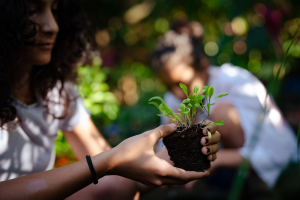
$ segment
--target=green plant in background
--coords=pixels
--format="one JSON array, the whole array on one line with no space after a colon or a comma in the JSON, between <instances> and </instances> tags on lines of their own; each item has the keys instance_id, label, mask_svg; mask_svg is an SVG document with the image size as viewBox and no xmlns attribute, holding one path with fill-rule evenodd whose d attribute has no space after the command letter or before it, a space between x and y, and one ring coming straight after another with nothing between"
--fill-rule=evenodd
<instances>
[{"instance_id":1,"label":"green plant in background","mask_svg":"<svg viewBox=\"0 0 300 200\"><path fill-rule=\"evenodd\" d=\"M187 86L181 83L179 84L188 98L184 99L180 105L179 113L175 113L163 100L162 98L158 96L152 97L149 101L156 99L161 101L161 104L159 105L155 102L148 102L156 107L163 113L157 116L165 116L171 119L176 123L177 122L179 127L183 127L185 131L190 128L195 124L198 117L207 112L207 117L202 121L200 125L204 124L206 121L205 119L209 116L210 112L210 107L216 103L217 99L228 95L228 93L221 93L215 97L215 102L211 104L211 99L214 93L214 88L209 86L203 86L203 90L199 91L200 85L195 85L193 93L188 94ZM219 126L224 125L224 121L220 120L212 123L211 122L207 123L203 129L207 127L208 125L213 124ZM206 103L202 102L205 97L207 99ZM211 137L211 133L208 131L209 138Z\"/></svg>"},{"instance_id":2,"label":"green plant in background","mask_svg":"<svg viewBox=\"0 0 300 200\"><path fill-rule=\"evenodd\" d=\"M78 67L78 80L77 89L81 96L83 97L86 108L90 111L93 118L96 119L96 123L97 127L106 125L110 123L116 119L119 111L119 107L117 103L117 99L113 93L109 91L109 87L107 83L105 83L108 71L108 68L102 69L101 66L101 59L98 57L94 57L92 66L82 66Z\"/></svg>"},{"instance_id":3,"label":"green plant in background","mask_svg":"<svg viewBox=\"0 0 300 200\"><path fill-rule=\"evenodd\" d=\"M109 69L101 69L101 59L97 56L93 58L93 62L91 66L87 65L83 66L79 66L77 69L78 77L77 90L80 94L84 101L84 104L91 113L92 118L98 129L105 126L110 123L117 118L119 110L119 105L117 104L117 100L114 94L109 91L109 86L105 83L108 72L109 74ZM58 131L58 136L56 140L56 162L55 167L66 165L76 161L76 159L72 151L70 146L67 142L63 135L62 131Z\"/></svg>"}]
</instances>

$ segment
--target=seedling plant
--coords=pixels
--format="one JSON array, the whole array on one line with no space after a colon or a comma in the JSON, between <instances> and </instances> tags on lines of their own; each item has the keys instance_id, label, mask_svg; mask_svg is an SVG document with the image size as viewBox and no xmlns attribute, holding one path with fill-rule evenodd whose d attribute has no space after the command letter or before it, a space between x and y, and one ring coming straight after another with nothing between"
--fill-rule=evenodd
<instances>
[{"instance_id":1,"label":"seedling plant","mask_svg":"<svg viewBox=\"0 0 300 200\"><path fill-rule=\"evenodd\" d=\"M209 86L203 86L203 89L199 91L200 87L199 85L195 85L193 93L188 94L187 86L181 83L179 85L183 90L187 97L187 98L182 101L179 106L180 106L179 112L175 112L165 103L161 97L157 96L151 98L149 104L153 104L155 106L160 110L162 114L158 114L158 116L165 116L171 119L176 123L178 123L178 127L181 127L182 131L185 131L193 127L193 125L197 124L197 118L203 114L207 112L207 116L201 121L200 126L205 125L202 129L204 129L211 124L218 125L216 126L224 125L224 121L209 122L206 125L206 119L210 116L210 110L211 106L217 102L217 98L223 97L229 94L227 93L221 93L214 98L215 100L212 104L211 99L214 93L214 88ZM161 101L161 104L154 102L155 99ZM209 138L211 137L211 133L208 131ZM207 99L204 104L204 98Z\"/></svg>"}]
</instances>

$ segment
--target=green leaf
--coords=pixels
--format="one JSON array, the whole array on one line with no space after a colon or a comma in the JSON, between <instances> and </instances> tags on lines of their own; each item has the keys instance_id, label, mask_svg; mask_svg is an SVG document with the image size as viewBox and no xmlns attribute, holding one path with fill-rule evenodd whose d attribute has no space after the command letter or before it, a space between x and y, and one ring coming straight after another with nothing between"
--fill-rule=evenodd
<instances>
[{"instance_id":1,"label":"green leaf","mask_svg":"<svg viewBox=\"0 0 300 200\"><path fill-rule=\"evenodd\" d=\"M227 94L229 93L220 93L220 94L215 97L215 98L219 98L225 96L229 95Z\"/></svg>"},{"instance_id":2,"label":"green leaf","mask_svg":"<svg viewBox=\"0 0 300 200\"><path fill-rule=\"evenodd\" d=\"M221 121L217 121L212 124L219 126L220 126L225 124L223 120L219 120Z\"/></svg>"},{"instance_id":3,"label":"green leaf","mask_svg":"<svg viewBox=\"0 0 300 200\"><path fill-rule=\"evenodd\" d=\"M153 104L154 105L165 115L172 115L173 112L172 109L167 106L161 97L157 96L153 97L148 101L150 101L156 99L161 101L162 102L158 107L158 104L154 102L149 102L149 104Z\"/></svg>"},{"instance_id":4,"label":"green leaf","mask_svg":"<svg viewBox=\"0 0 300 200\"><path fill-rule=\"evenodd\" d=\"M183 99L182 103L190 103L190 99L188 98L184 100Z\"/></svg>"},{"instance_id":5,"label":"green leaf","mask_svg":"<svg viewBox=\"0 0 300 200\"><path fill-rule=\"evenodd\" d=\"M181 112L184 112L186 108L185 104L182 104L181 102L180 107Z\"/></svg>"},{"instance_id":6,"label":"green leaf","mask_svg":"<svg viewBox=\"0 0 300 200\"><path fill-rule=\"evenodd\" d=\"M187 97L188 97L188 93L187 86L182 83L179 84L179 85L183 90Z\"/></svg>"},{"instance_id":7,"label":"green leaf","mask_svg":"<svg viewBox=\"0 0 300 200\"><path fill-rule=\"evenodd\" d=\"M148 104L151 104L155 106L159 109L159 105L155 102L148 102Z\"/></svg>"},{"instance_id":8,"label":"green leaf","mask_svg":"<svg viewBox=\"0 0 300 200\"><path fill-rule=\"evenodd\" d=\"M200 107L200 103L196 103L195 105L196 107Z\"/></svg>"},{"instance_id":9,"label":"green leaf","mask_svg":"<svg viewBox=\"0 0 300 200\"><path fill-rule=\"evenodd\" d=\"M161 97L157 96L150 98L149 101L153 101L151 100L156 99L162 101L164 103L165 103Z\"/></svg>"},{"instance_id":10,"label":"green leaf","mask_svg":"<svg viewBox=\"0 0 300 200\"><path fill-rule=\"evenodd\" d=\"M205 125L206 126L201 129L204 129L212 123L210 121L209 123Z\"/></svg>"},{"instance_id":11,"label":"green leaf","mask_svg":"<svg viewBox=\"0 0 300 200\"><path fill-rule=\"evenodd\" d=\"M194 93L197 93L200 87L199 85L195 85L194 89Z\"/></svg>"},{"instance_id":12,"label":"green leaf","mask_svg":"<svg viewBox=\"0 0 300 200\"><path fill-rule=\"evenodd\" d=\"M204 94L207 100L208 103L208 88L209 90L210 86L203 86L203 90L204 88L205 90Z\"/></svg>"},{"instance_id":13,"label":"green leaf","mask_svg":"<svg viewBox=\"0 0 300 200\"><path fill-rule=\"evenodd\" d=\"M196 100L198 96L197 94L192 94L193 99L195 99Z\"/></svg>"},{"instance_id":14,"label":"green leaf","mask_svg":"<svg viewBox=\"0 0 300 200\"><path fill-rule=\"evenodd\" d=\"M211 103L213 104L209 104L211 105L215 105L215 103Z\"/></svg>"},{"instance_id":15,"label":"green leaf","mask_svg":"<svg viewBox=\"0 0 300 200\"><path fill-rule=\"evenodd\" d=\"M198 93L201 94L205 93L205 91L207 90L203 89Z\"/></svg>"},{"instance_id":16,"label":"green leaf","mask_svg":"<svg viewBox=\"0 0 300 200\"><path fill-rule=\"evenodd\" d=\"M211 86L208 90L209 96L210 99L213 95L214 93L214 88L212 87Z\"/></svg>"},{"instance_id":17,"label":"green leaf","mask_svg":"<svg viewBox=\"0 0 300 200\"><path fill-rule=\"evenodd\" d=\"M201 105L202 103L203 98L204 100L205 95L198 95L196 99L196 101L200 103Z\"/></svg>"}]
</instances>

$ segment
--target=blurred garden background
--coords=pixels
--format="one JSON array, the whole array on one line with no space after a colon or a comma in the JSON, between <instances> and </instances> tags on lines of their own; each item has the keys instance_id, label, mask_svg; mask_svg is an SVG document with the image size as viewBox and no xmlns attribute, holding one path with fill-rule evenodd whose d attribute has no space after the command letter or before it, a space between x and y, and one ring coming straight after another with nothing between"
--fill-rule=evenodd
<instances>
[{"instance_id":1,"label":"blurred garden background","mask_svg":"<svg viewBox=\"0 0 300 200\"><path fill-rule=\"evenodd\" d=\"M212 64L219 66L224 63L229 62L248 70L261 80L268 89L277 73L288 46L293 42L286 58L286 62L279 73L279 84L271 91L274 98L287 120L296 132L298 127L300 116L300 41L293 38L298 38L300 34L300 0L294 0L196 0L144 0L79 0L80 4L84 7L93 25L96 51L90 55L88 61L77 69L79 75L77 89L84 99L84 103L89 110L96 125L112 146L127 138L158 126L160 121L157 115L157 109L147 103L151 96L162 96L167 89L159 80L150 64L152 52L158 37L167 31L172 21L178 19L186 19L200 22L204 29L204 49ZM58 167L76 161L62 134L60 132L56 142L57 157L55 166Z\"/></svg>"}]
</instances>

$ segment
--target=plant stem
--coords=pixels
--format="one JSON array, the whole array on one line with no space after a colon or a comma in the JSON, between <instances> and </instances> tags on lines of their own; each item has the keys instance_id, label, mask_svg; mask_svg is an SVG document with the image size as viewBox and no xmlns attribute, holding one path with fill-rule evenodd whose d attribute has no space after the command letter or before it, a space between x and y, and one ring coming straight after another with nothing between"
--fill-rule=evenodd
<instances>
[{"instance_id":1,"label":"plant stem","mask_svg":"<svg viewBox=\"0 0 300 200\"><path fill-rule=\"evenodd\" d=\"M201 127L203 123L206 119L207 119L209 115L207 115L204 120L203 119L200 125Z\"/></svg>"}]
</instances>

